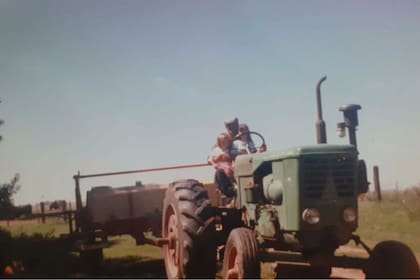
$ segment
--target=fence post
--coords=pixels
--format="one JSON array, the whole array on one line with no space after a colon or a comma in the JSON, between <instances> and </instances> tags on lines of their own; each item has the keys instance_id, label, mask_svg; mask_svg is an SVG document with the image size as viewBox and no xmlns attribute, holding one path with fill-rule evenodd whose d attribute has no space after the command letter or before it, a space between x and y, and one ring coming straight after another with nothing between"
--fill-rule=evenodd
<instances>
[{"instance_id":1,"label":"fence post","mask_svg":"<svg viewBox=\"0 0 420 280\"><path fill-rule=\"evenodd\" d=\"M374 166L373 168L374 178L374 185L377 198L378 201L381 201L382 199L381 195L381 191L379 177L379 170L378 166Z\"/></svg>"},{"instance_id":2,"label":"fence post","mask_svg":"<svg viewBox=\"0 0 420 280\"><path fill-rule=\"evenodd\" d=\"M63 206L62 210L61 208L62 212L66 212L67 210L67 201L63 201ZM64 213L63 218L64 222L68 222L67 221L68 216L65 214Z\"/></svg>"},{"instance_id":3,"label":"fence post","mask_svg":"<svg viewBox=\"0 0 420 280\"><path fill-rule=\"evenodd\" d=\"M67 213L68 218L69 230L70 234L74 233L73 232L73 224L72 213L70 209Z\"/></svg>"},{"instance_id":4,"label":"fence post","mask_svg":"<svg viewBox=\"0 0 420 280\"><path fill-rule=\"evenodd\" d=\"M45 214L44 216L45 212L45 206L44 202L42 202L40 203L41 209L41 216L42 214L41 219L43 224L45 224Z\"/></svg>"}]
</instances>

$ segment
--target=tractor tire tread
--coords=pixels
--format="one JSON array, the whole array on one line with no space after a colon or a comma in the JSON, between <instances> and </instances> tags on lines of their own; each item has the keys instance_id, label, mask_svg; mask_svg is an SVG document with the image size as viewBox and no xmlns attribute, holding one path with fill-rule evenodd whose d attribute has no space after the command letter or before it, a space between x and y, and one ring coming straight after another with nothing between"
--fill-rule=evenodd
<instances>
[{"instance_id":1,"label":"tractor tire tread","mask_svg":"<svg viewBox=\"0 0 420 280\"><path fill-rule=\"evenodd\" d=\"M170 204L174 211L180 225L179 242L182 242L179 263L183 267L179 270L178 275L172 275L171 278L214 278L216 274L216 246L214 236L213 224L214 219L211 215L211 204L208 197L208 194L201 183L196 180L190 179L186 180L179 180L171 183L166 193L164 201L164 211Z\"/></svg>"}]
</instances>

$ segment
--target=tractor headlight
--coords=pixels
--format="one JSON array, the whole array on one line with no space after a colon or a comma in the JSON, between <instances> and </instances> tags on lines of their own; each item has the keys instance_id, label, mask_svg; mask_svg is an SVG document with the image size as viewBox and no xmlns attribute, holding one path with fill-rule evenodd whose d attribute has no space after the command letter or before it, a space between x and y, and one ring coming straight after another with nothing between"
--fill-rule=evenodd
<instances>
[{"instance_id":1,"label":"tractor headlight","mask_svg":"<svg viewBox=\"0 0 420 280\"><path fill-rule=\"evenodd\" d=\"M308 208L304 210L302 214L302 219L306 222L310 224L315 224L319 223L320 219L320 214L318 210L314 208Z\"/></svg>"},{"instance_id":2,"label":"tractor headlight","mask_svg":"<svg viewBox=\"0 0 420 280\"><path fill-rule=\"evenodd\" d=\"M348 223L351 223L355 221L357 217L357 214L354 208L347 207L349 208L345 208L343 212L343 220Z\"/></svg>"}]
</instances>

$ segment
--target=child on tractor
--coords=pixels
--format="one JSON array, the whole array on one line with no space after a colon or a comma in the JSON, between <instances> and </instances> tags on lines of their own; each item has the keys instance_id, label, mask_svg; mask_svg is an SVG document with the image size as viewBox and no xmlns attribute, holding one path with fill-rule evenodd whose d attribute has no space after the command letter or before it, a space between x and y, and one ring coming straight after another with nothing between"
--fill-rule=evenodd
<instances>
[{"instance_id":1,"label":"child on tractor","mask_svg":"<svg viewBox=\"0 0 420 280\"><path fill-rule=\"evenodd\" d=\"M218 189L226 196L230 198L235 197L234 180L232 165L232 159L229 150L232 141L230 136L226 133L220 133L217 138L217 143L213 148L209 156L208 161L216 169L215 176L215 183Z\"/></svg>"}]
</instances>

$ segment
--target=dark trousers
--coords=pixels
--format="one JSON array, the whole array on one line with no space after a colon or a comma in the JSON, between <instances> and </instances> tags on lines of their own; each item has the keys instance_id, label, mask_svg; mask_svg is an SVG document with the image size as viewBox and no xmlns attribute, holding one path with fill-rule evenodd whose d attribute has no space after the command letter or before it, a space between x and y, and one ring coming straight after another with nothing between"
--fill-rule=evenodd
<instances>
[{"instance_id":1,"label":"dark trousers","mask_svg":"<svg viewBox=\"0 0 420 280\"><path fill-rule=\"evenodd\" d=\"M232 198L230 197L234 197L236 193L235 192L234 186L232 182L232 179L228 177L223 169L217 169L215 173L215 184L220 191L226 196Z\"/></svg>"}]
</instances>

